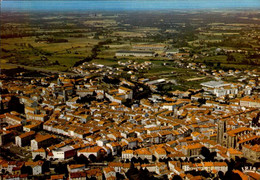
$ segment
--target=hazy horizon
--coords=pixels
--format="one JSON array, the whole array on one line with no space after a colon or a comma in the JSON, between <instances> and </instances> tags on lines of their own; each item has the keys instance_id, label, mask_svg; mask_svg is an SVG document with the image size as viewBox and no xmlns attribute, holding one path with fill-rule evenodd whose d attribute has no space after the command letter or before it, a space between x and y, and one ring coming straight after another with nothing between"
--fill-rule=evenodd
<instances>
[{"instance_id":1,"label":"hazy horizon","mask_svg":"<svg viewBox=\"0 0 260 180\"><path fill-rule=\"evenodd\" d=\"M4 11L92 11L90 10L99 11L123 11L146 10L198 10L215 9L220 10L231 9L260 9L260 0L222 0L218 1L214 0L166 0L160 1L154 0L150 1L146 0L142 1L130 0L100 0L96 1L90 0L77 1L59 0L49 1L51 0L43 1L38 1L34 0L26 1L13 1L7 0L1 2L1 10Z\"/></svg>"}]
</instances>

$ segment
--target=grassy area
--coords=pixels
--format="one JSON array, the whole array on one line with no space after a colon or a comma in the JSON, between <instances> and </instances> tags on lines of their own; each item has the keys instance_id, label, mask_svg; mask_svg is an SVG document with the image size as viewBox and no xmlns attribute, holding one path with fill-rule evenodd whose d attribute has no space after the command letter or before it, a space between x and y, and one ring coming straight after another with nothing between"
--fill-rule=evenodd
<instances>
[{"instance_id":1,"label":"grassy area","mask_svg":"<svg viewBox=\"0 0 260 180\"><path fill-rule=\"evenodd\" d=\"M115 59L95 59L90 62L94 63L101 64L109 66L113 66L118 64L118 60L117 59L113 60Z\"/></svg>"},{"instance_id":2,"label":"grassy area","mask_svg":"<svg viewBox=\"0 0 260 180\"><path fill-rule=\"evenodd\" d=\"M216 55L218 56L204 57L201 59L197 61L200 62L204 62L204 61L208 62L217 63L217 62L226 63L227 62L226 59L227 61L227 56L223 55Z\"/></svg>"},{"instance_id":3,"label":"grassy area","mask_svg":"<svg viewBox=\"0 0 260 180\"><path fill-rule=\"evenodd\" d=\"M39 43L35 42L35 37L26 37L22 38L17 38L1 39L1 45L4 49L2 49L0 56L1 58L5 59L5 62L1 62L1 68L9 68L8 65L4 65L4 63L10 63L21 64L31 66L42 67L46 67L47 69L60 70L65 70L73 66L76 62L81 60L91 55L91 51L93 46L97 44L99 40L84 38L72 38L68 37L68 43L49 43L43 42ZM55 65L57 61L61 66Z\"/></svg>"}]
</instances>

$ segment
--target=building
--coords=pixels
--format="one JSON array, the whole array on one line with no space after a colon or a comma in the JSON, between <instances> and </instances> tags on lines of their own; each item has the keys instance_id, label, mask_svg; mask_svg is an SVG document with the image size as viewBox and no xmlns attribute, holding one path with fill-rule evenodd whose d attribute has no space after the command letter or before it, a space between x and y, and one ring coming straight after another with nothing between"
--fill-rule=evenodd
<instances>
[{"instance_id":1,"label":"building","mask_svg":"<svg viewBox=\"0 0 260 180\"><path fill-rule=\"evenodd\" d=\"M256 96L251 97L247 96L240 99L240 106L251 107L260 108L260 98Z\"/></svg>"},{"instance_id":2,"label":"building","mask_svg":"<svg viewBox=\"0 0 260 180\"><path fill-rule=\"evenodd\" d=\"M219 97L223 95L231 94L232 93L230 90L230 93L228 88L224 88L230 86L230 84L228 83L226 83L222 81L210 81L208 82L201 83L202 87L205 91L212 92L210 93L214 94L218 97Z\"/></svg>"},{"instance_id":3,"label":"building","mask_svg":"<svg viewBox=\"0 0 260 180\"><path fill-rule=\"evenodd\" d=\"M140 158L144 160L144 159L151 160L152 160L152 154L149 150L145 148L143 148L135 150L135 154L136 158Z\"/></svg>"},{"instance_id":4,"label":"building","mask_svg":"<svg viewBox=\"0 0 260 180\"><path fill-rule=\"evenodd\" d=\"M126 56L141 57L153 57L155 56L155 52L151 51L119 51L117 52L116 52L115 56Z\"/></svg>"},{"instance_id":5,"label":"building","mask_svg":"<svg viewBox=\"0 0 260 180\"><path fill-rule=\"evenodd\" d=\"M34 175L38 175L42 174L42 166L44 162L43 161L39 161L33 162L27 161L26 163L25 161L25 166L30 166L32 169L32 174Z\"/></svg>"},{"instance_id":6,"label":"building","mask_svg":"<svg viewBox=\"0 0 260 180\"><path fill-rule=\"evenodd\" d=\"M116 173L114 168L112 167L105 167L107 168L103 168L104 175L106 179L107 179L114 180L112 179L116 180L117 178L116 177Z\"/></svg>"},{"instance_id":7,"label":"building","mask_svg":"<svg viewBox=\"0 0 260 180\"><path fill-rule=\"evenodd\" d=\"M5 144L13 141L14 139L14 133L12 131L8 131L0 130L0 146L5 145Z\"/></svg>"},{"instance_id":8,"label":"building","mask_svg":"<svg viewBox=\"0 0 260 180\"><path fill-rule=\"evenodd\" d=\"M38 155L42 157L44 160L46 157L46 151L42 148L32 151L32 159L36 159L34 158Z\"/></svg>"},{"instance_id":9,"label":"building","mask_svg":"<svg viewBox=\"0 0 260 180\"><path fill-rule=\"evenodd\" d=\"M119 87L118 91L119 93L123 93L124 94L124 98L127 99L132 99L133 97L133 90L132 90L128 88L122 87L123 86Z\"/></svg>"},{"instance_id":10,"label":"building","mask_svg":"<svg viewBox=\"0 0 260 180\"><path fill-rule=\"evenodd\" d=\"M97 157L101 156L105 154L105 150L101 147L97 146L93 147L80 150L77 152L77 154L78 158L81 154L88 158L89 158L90 155L95 155L93 156Z\"/></svg>"},{"instance_id":11,"label":"building","mask_svg":"<svg viewBox=\"0 0 260 180\"><path fill-rule=\"evenodd\" d=\"M218 143L229 148L240 149L242 148L242 144L251 141L256 138L258 138L259 137L252 134L250 134L252 130L251 128L243 127L242 127L227 131L227 120L219 120L218 124L217 133L217 143Z\"/></svg>"},{"instance_id":12,"label":"building","mask_svg":"<svg viewBox=\"0 0 260 180\"><path fill-rule=\"evenodd\" d=\"M47 120L48 116L45 114L34 114L29 112L27 113L26 114L26 119L30 120L34 120L43 122Z\"/></svg>"},{"instance_id":13,"label":"building","mask_svg":"<svg viewBox=\"0 0 260 180\"><path fill-rule=\"evenodd\" d=\"M73 164L69 165L68 163L68 166L67 164L68 172L72 173L84 171L86 167L85 168L85 164Z\"/></svg>"},{"instance_id":14,"label":"building","mask_svg":"<svg viewBox=\"0 0 260 180\"><path fill-rule=\"evenodd\" d=\"M31 140L31 150L33 150L31 151L36 150L42 147L46 147L51 145L55 140L55 137L51 135L37 135L35 139L33 140Z\"/></svg>"},{"instance_id":15,"label":"building","mask_svg":"<svg viewBox=\"0 0 260 180\"><path fill-rule=\"evenodd\" d=\"M147 51L146 50L150 51L148 50L159 51L163 51L166 47L165 45L161 44L137 44L133 46L134 49L143 50Z\"/></svg>"},{"instance_id":16,"label":"building","mask_svg":"<svg viewBox=\"0 0 260 180\"><path fill-rule=\"evenodd\" d=\"M224 145L225 144L224 139L225 141L224 136L225 132L226 134L227 128L226 126L227 122L226 120L219 120L217 130L217 143L222 144L220 145Z\"/></svg>"},{"instance_id":17,"label":"building","mask_svg":"<svg viewBox=\"0 0 260 180\"><path fill-rule=\"evenodd\" d=\"M238 143L242 136L249 134L252 130L253 129L245 127L242 127L235 129L228 131L227 130L226 137L226 145L229 149L229 147L235 148L239 148L239 149L242 147L239 147L239 143Z\"/></svg>"},{"instance_id":18,"label":"building","mask_svg":"<svg viewBox=\"0 0 260 180\"><path fill-rule=\"evenodd\" d=\"M5 114L6 118L6 122L13 125L21 124L25 123L25 120L20 118L21 117L18 117L14 115L7 113Z\"/></svg>"},{"instance_id":19,"label":"building","mask_svg":"<svg viewBox=\"0 0 260 180\"><path fill-rule=\"evenodd\" d=\"M204 147L203 145L199 143L194 143L196 144L190 144L185 146L184 145L182 149L183 153L184 154L189 157L193 156L197 156L200 155L201 148Z\"/></svg>"},{"instance_id":20,"label":"building","mask_svg":"<svg viewBox=\"0 0 260 180\"><path fill-rule=\"evenodd\" d=\"M243 145L242 150L244 156L249 159L255 162L259 162L260 160L260 145L257 144L252 146L248 144L244 144L246 145Z\"/></svg>"},{"instance_id":21,"label":"building","mask_svg":"<svg viewBox=\"0 0 260 180\"><path fill-rule=\"evenodd\" d=\"M159 147L155 149L154 152L154 156L158 159L165 159L167 156L165 149L164 149L160 147Z\"/></svg>"},{"instance_id":22,"label":"building","mask_svg":"<svg viewBox=\"0 0 260 180\"><path fill-rule=\"evenodd\" d=\"M132 150L124 150L126 151L122 151L122 159L125 160L127 159L130 160L134 157L134 151Z\"/></svg>"},{"instance_id":23,"label":"building","mask_svg":"<svg viewBox=\"0 0 260 180\"><path fill-rule=\"evenodd\" d=\"M30 142L33 138L34 140L35 134L35 132L33 131L29 131L31 132L27 132L15 137L15 144L20 147L26 146L31 144L30 143Z\"/></svg>"},{"instance_id":24,"label":"building","mask_svg":"<svg viewBox=\"0 0 260 180\"><path fill-rule=\"evenodd\" d=\"M53 158L57 159L62 160L72 157L75 155L76 155L76 151L73 147L69 146L65 146L54 150L52 150L53 156Z\"/></svg>"}]
</instances>

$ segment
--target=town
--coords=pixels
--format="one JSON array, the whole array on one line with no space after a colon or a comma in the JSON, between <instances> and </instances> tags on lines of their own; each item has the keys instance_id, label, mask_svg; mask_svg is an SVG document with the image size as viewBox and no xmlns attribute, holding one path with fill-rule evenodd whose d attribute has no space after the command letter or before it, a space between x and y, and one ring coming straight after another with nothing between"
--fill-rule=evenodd
<instances>
[{"instance_id":1,"label":"town","mask_svg":"<svg viewBox=\"0 0 260 180\"><path fill-rule=\"evenodd\" d=\"M168 12L158 13L144 12L96 13L53 13L45 14L41 12L29 15L21 12L2 13L0 61L0 175L3 180L51 179L49 180L118 179L142 180L147 179L199 180L203 179L260 180L260 59L259 44L260 14L246 11L216 12L194 12Z\"/></svg>"},{"instance_id":2,"label":"town","mask_svg":"<svg viewBox=\"0 0 260 180\"><path fill-rule=\"evenodd\" d=\"M4 180L13 178L26 179L30 177L57 179L62 179L67 176L71 179L96 178L117 179L136 176L166 177L170 179L179 176L184 179L193 179L199 176L210 178L236 175L259 179L258 164L260 155L259 139L259 131L260 101L258 92L259 72L255 71L249 72L245 71L211 72L217 80L201 83L202 89L190 89L186 91L172 91L165 95L161 94L157 89L160 84L165 83L167 79L153 79L138 77L138 72L153 65L150 61L139 63L135 61L120 62L118 68L92 63L86 63L74 68L75 75L62 74L36 78L29 80L18 74L13 77L17 80L9 81L9 77L2 75L1 86L1 110L6 112L0 115L1 121L1 151L6 152L7 158L0 161L0 166ZM248 77L247 81L229 83L219 80L219 74L223 75L242 76ZM186 67L201 69L202 65L191 64ZM126 66L129 70L126 77L122 75Z\"/></svg>"}]
</instances>

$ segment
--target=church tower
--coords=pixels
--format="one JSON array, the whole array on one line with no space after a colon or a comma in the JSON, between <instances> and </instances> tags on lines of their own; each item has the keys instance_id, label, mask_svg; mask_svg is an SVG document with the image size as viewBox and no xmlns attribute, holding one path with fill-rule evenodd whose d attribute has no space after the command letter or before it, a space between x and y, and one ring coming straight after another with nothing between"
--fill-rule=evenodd
<instances>
[{"instance_id":1,"label":"church tower","mask_svg":"<svg viewBox=\"0 0 260 180\"><path fill-rule=\"evenodd\" d=\"M218 124L217 133L217 143L221 144L222 145L224 144L225 138L224 136L226 132L227 127L226 129L226 124L227 124L226 120L219 120Z\"/></svg>"}]
</instances>

